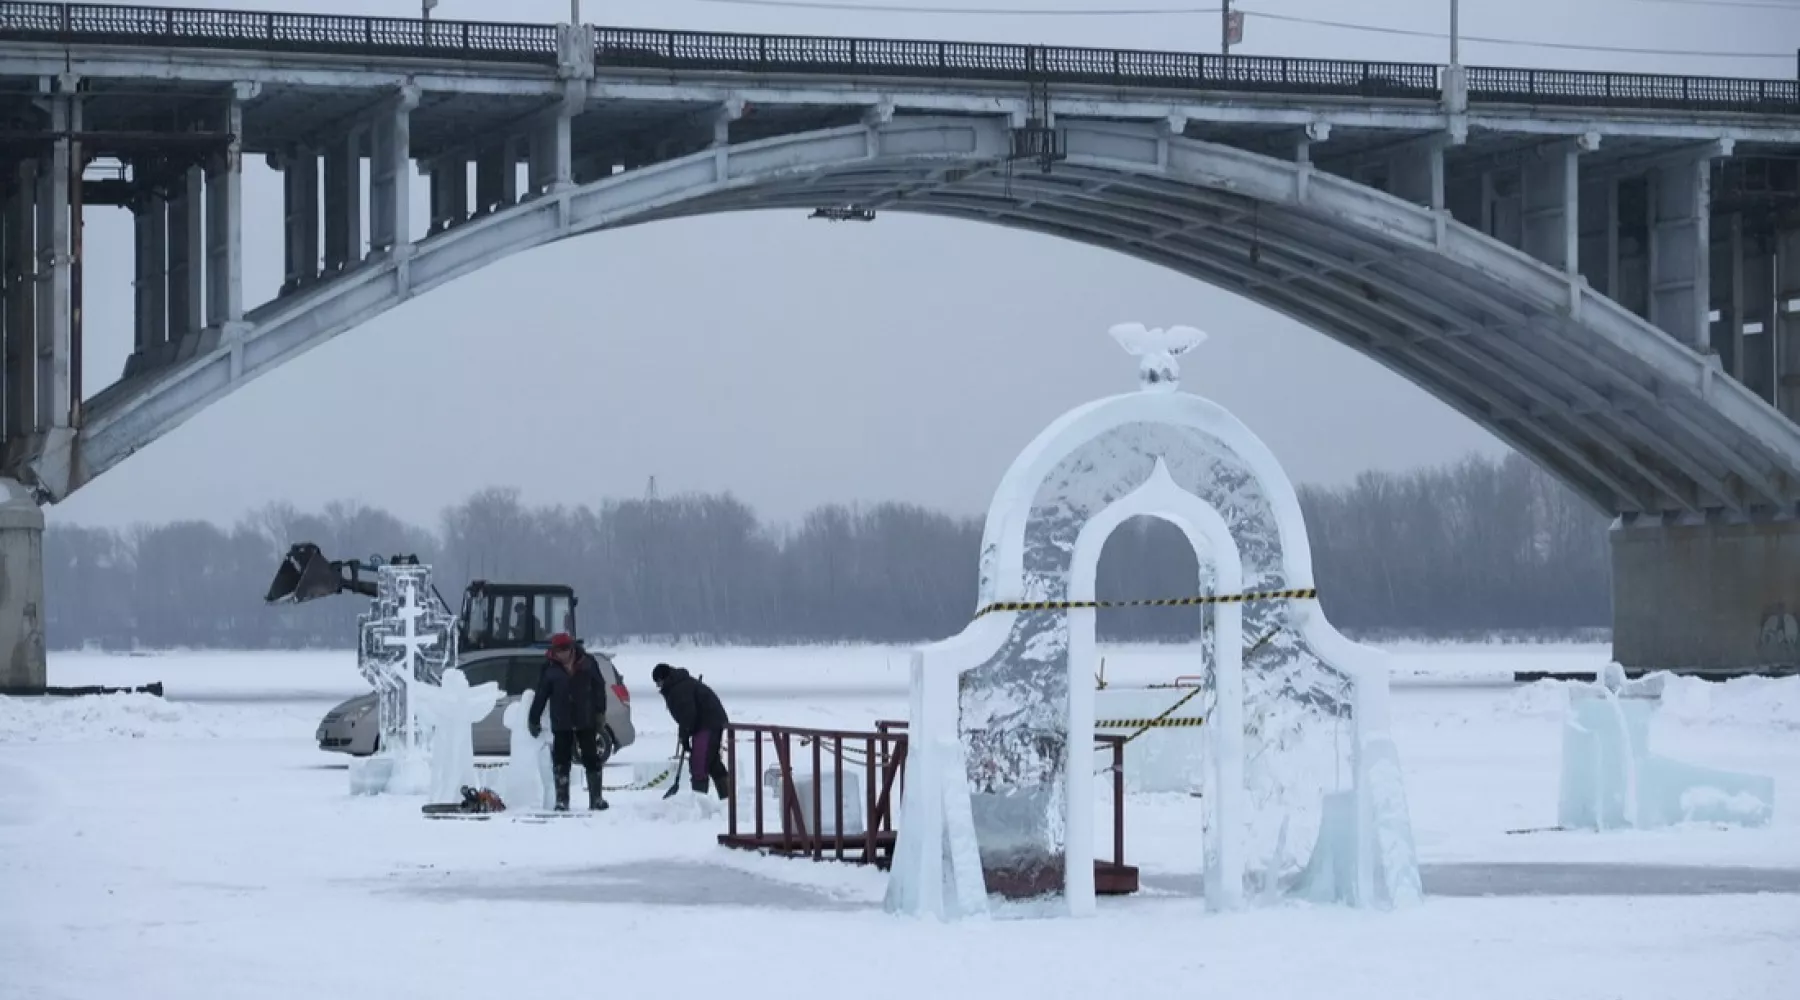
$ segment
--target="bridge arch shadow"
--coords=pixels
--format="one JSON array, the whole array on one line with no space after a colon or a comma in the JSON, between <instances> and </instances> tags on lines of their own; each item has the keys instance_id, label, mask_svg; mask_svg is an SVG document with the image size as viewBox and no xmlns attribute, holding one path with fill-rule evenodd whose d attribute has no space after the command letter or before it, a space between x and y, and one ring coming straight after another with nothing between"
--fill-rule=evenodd
<instances>
[{"instance_id":1,"label":"bridge arch shadow","mask_svg":"<svg viewBox=\"0 0 1800 1000\"><path fill-rule=\"evenodd\" d=\"M1236 293L1332 337L1403 376L1546 467L1603 511L1622 514L1791 506L1800 495L1800 428L1695 352L1577 279L1429 208L1299 163L1169 134L1162 125L1064 121L1067 157L1046 170L1011 157L1012 135L1004 118L901 117L885 122L786 135L697 153L530 200L424 238L402 257L377 256L352 271L265 304L248 314L249 328L167 368L122 381L89 402L73 486L100 473L254 378L409 299L513 254L583 234L668 219L741 211L851 206L995 224L1115 250Z\"/></svg>"}]
</instances>

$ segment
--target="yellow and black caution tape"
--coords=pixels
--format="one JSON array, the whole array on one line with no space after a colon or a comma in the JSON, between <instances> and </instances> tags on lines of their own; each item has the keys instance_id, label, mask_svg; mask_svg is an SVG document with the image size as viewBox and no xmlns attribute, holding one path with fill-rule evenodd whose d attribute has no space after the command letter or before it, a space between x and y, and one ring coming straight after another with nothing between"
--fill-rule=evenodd
<instances>
[{"instance_id":1,"label":"yellow and black caution tape","mask_svg":"<svg viewBox=\"0 0 1800 1000\"><path fill-rule=\"evenodd\" d=\"M673 764L662 773L646 782L620 785L602 785L604 791L635 791L652 789L666 781L675 773L675 769ZM506 761L490 762L477 761L477 770L491 770L506 767Z\"/></svg>"},{"instance_id":2,"label":"yellow and black caution tape","mask_svg":"<svg viewBox=\"0 0 1800 1000\"><path fill-rule=\"evenodd\" d=\"M1202 718L1183 718L1181 719L1140 719L1118 720L1098 720L1095 724L1095 729L1136 729L1142 731L1154 728L1167 728L1200 727L1206 721Z\"/></svg>"},{"instance_id":3,"label":"yellow and black caution tape","mask_svg":"<svg viewBox=\"0 0 1800 1000\"><path fill-rule=\"evenodd\" d=\"M976 618L997 612L1017 612L1144 607L1185 607L1246 602L1264 600L1305 600L1316 599L1318 590L1309 588L1258 592L1200 595L1172 598L1122 600L1013 602L1005 601L991 603L977 611Z\"/></svg>"},{"instance_id":4,"label":"yellow and black caution tape","mask_svg":"<svg viewBox=\"0 0 1800 1000\"><path fill-rule=\"evenodd\" d=\"M1157 716L1148 720L1129 720L1116 726L1096 722L1096 728L1125 728L1135 726L1135 731L1125 738L1128 743L1154 728L1192 726L1204 725L1204 719L1172 719L1176 712L1184 705L1207 688L1197 686ZM1266 633L1244 653L1246 658L1259 650L1270 641L1281 630L1279 626ZM1316 593L1311 591L1279 593Z\"/></svg>"},{"instance_id":5,"label":"yellow and black caution tape","mask_svg":"<svg viewBox=\"0 0 1800 1000\"><path fill-rule=\"evenodd\" d=\"M676 768L672 765L660 774L646 782L621 785L616 786L610 785L602 785L603 789L610 792L623 791L636 791L647 790L657 787L674 775Z\"/></svg>"}]
</instances>

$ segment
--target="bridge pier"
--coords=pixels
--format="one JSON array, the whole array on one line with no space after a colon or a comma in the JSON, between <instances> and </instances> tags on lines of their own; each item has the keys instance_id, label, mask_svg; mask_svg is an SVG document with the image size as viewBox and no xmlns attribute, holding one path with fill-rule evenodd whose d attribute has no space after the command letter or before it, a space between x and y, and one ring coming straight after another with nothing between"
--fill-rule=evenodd
<instances>
[{"instance_id":1,"label":"bridge pier","mask_svg":"<svg viewBox=\"0 0 1800 1000\"><path fill-rule=\"evenodd\" d=\"M1611 533L1613 577L1613 657L1626 668L1701 670L1724 672L1800 666L1800 537L1800 520L1790 512L1786 517L1702 524L1616 523Z\"/></svg>"},{"instance_id":2,"label":"bridge pier","mask_svg":"<svg viewBox=\"0 0 1800 1000\"><path fill-rule=\"evenodd\" d=\"M42 616L44 583L42 545L45 517L30 493L14 480L0 479L0 689L41 690L47 684L47 665Z\"/></svg>"}]
</instances>

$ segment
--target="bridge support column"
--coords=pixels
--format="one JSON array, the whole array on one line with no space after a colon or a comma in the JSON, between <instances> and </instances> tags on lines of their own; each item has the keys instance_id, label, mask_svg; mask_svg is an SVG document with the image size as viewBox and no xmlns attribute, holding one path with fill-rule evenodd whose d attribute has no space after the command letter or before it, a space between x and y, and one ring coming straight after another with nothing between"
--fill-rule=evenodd
<instances>
[{"instance_id":1,"label":"bridge support column","mask_svg":"<svg viewBox=\"0 0 1800 1000\"><path fill-rule=\"evenodd\" d=\"M206 327L222 334L235 335L244 320L242 279L243 267L241 156L235 137L241 135L241 116L234 99L228 117L228 129L234 137L231 147L211 160L204 170L206 199L205 240Z\"/></svg>"},{"instance_id":2,"label":"bridge support column","mask_svg":"<svg viewBox=\"0 0 1800 1000\"><path fill-rule=\"evenodd\" d=\"M191 334L197 334L204 326L204 209L205 187L203 170L196 166L183 171L175 183L174 192L168 203L167 299L169 314L167 332L170 341L178 342Z\"/></svg>"},{"instance_id":3,"label":"bridge support column","mask_svg":"<svg viewBox=\"0 0 1800 1000\"><path fill-rule=\"evenodd\" d=\"M36 371L34 430L41 432L70 426L73 285L73 248L71 188L74 152L70 139L56 139L47 158L41 161L36 176L36 212L37 264L35 361ZM51 130L62 133L80 129L78 102L72 95L60 92L46 98ZM71 90L73 84L65 80L59 86Z\"/></svg>"},{"instance_id":4,"label":"bridge support column","mask_svg":"<svg viewBox=\"0 0 1800 1000\"><path fill-rule=\"evenodd\" d=\"M9 279L13 266L9 243L14 233L10 218L12 204L11 186L17 179L9 174L0 174L0 460L5 456L10 432L8 395L11 379L11 357L8 351L6 332L10 322L11 308L8 298L12 285Z\"/></svg>"},{"instance_id":5,"label":"bridge support column","mask_svg":"<svg viewBox=\"0 0 1800 1000\"><path fill-rule=\"evenodd\" d=\"M126 376L134 375L145 366L162 362L168 338L168 299L169 205L164 196L156 190L139 191L132 207L135 236L134 270L135 276L135 308L134 351L127 361Z\"/></svg>"},{"instance_id":6,"label":"bridge support column","mask_svg":"<svg viewBox=\"0 0 1800 1000\"><path fill-rule=\"evenodd\" d=\"M1617 178L1609 176L1581 183L1578 195L1578 245L1579 271L1596 291L1622 303L1620 280L1622 255L1620 221L1619 183Z\"/></svg>"},{"instance_id":7,"label":"bridge support column","mask_svg":"<svg viewBox=\"0 0 1800 1000\"><path fill-rule=\"evenodd\" d=\"M315 150L297 147L286 152L281 158L284 186L285 272L281 293L286 294L313 282L319 277L320 251L319 157Z\"/></svg>"},{"instance_id":8,"label":"bridge support column","mask_svg":"<svg viewBox=\"0 0 1800 1000\"><path fill-rule=\"evenodd\" d=\"M1696 351L1705 353L1711 350L1710 156L1694 156L1652 168L1649 175L1649 321Z\"/></svg>"},{"instance_id":9,"label":"bridge support column","mask_svg":"<svg viewBox=\"0 0 1800 1000\"><path fill-rule=\"evenodd\" d=\"M474 214L479 217L499 210L518 202L517 166L518 160L514 142L510 137L481 152L476 159L476 184Z\"/></svg>"},{"instance_id":10,"label":"bridge support column","mask_svg":"<svg viewBox=\"0 0 1800 1000\"><path fill-rule=\"evenodd\" d=\"M324 272L337 273L357 265L362 259L362 224L363 204L362 181L362 128L352 128L328 146L325 153L324 214Z\"/></svg>"},{"instance_id":11,"label":"bridge support column","mask_svg":"<svg viewBox=\"0 0 1800 1000\"><path fill-rule=\"evenodd\" d=\"M1579 146L1571 144L1552 148L1541 157L1527 160L1520 169L1520 205L1521 249L1542 262L1572 275L1578 273L1580 264L1580 205Z\"/></svg>"},{"instance_id":12,"label":"bridge support column","mask_svg":"<svg viewBox=\"0 0 1800 1000\"><path fill-rule=\"evenodd\" d=\"M1713 307L1719 318L1713 327L1712 344L1721 357L1723 370L1740 381L1745 381L1745 330L1747 310L1746 294L1749 277L1746 272L1748 264L1746 231L1742 212L1735 212L1722 222L1725 233L1723 241L1715 242L1713 250L1712 283Z\"/></svg>"},{"instance_id":13,"label":"bridge support column","mask_svg":"<svg viewBox=\"0 0 1800 1000\"><path fill-rule=\"evenodd\" d=\"M586 87L572 82L566 90L562 104L547 114L529 133L528 170L528 185L533 195L561 191L574 185L574 172L572 148L572 121L585 104Z\"/></svg>"},{"instance_id":14,"label":"bridge support column","mask_svg":"<svg viewBox=\"0 0 1800 1000\"><path fill-rule=\"evenodd\" d=\"M1449 137L1433 135L1426 138L1404 152L1396 153L1390 161L1390 192L1396 196L1439 211L1446 207L1446 182L1444 149Z\"/></svg>"},{"instance_id":15,"label":"bridge support column","mask_svg":"<svg viewBox=\"0 0 1800 1000\"><path fill-rule=\"evenodd\" d=\"M1611 532L1614 598L1613 657L1625 667L1648 669L1748 670L1776 666L1800 666L1800 548L1800 522L1791 511L1782 519L1672 526L1620 523Z\"/></svg>"},{"instance_id":16,"label":"bridge support column","mask_svg":"<svg viewBox=\"0 0 1800 1000\"><path fill-rule=\"evenodd\" d=\"M1773 305L1774 317L1770 347L1774 390L1773 401L1778 410L1791 419L1800 421L1800 229L1779 232L1775 241L1775 262L1773 277L1777 287Z\"/></svg>"},{"instance_id":17,"label":"bridge support column","mask_svg":"<svg viewBox=\"0 0 1800 1000\"><path fill-rule=\"evenodd\" d=\"M429 175L431 213L428 234L434 234L466 221L469 215L468 161L460 156L448 155L431 164Z\"/></svg>"},{"instance_id":18,"label":"bridge support column","mask_svg":"<svg viewBox=\"0 0 1800 1000\"><path fill-rule=\"evenodd\" d=\"M39 691L47 684L47 661L42 623L44 580L42 552L43 514L26 489L14 480L0 479L0 689Z\"/></svg>"},{"instance_id":19,"label":"bridge support column","mask_svg":"<svg viewBox=\"0 0 1800 1000\"><path fill-rule=\"evenodd\" d=\"M370 252L386 254L397 259L410 255L412 244L411 211L411 178L413 172L410 135L410 111L418 105L419 89L409 86L401 90L390 104L375 114L370 133Z\"/></svg>"},{"instance_id":20,"label":"bridge support column","mask_svg":"<svg viewBox=\"0 0 1800 1000\"><path fill-rule=\"evenodd\" d=\"M1733 339L1741 345L1737 367L1732 374L1759 396L1775 405L1778 393L1773 331L1779 327L1777 297L1779 261L1779 238L1770 232L1752 233L1741 226L1743 257L1730 294L1735 303L1737 333Z\"/></svg>"},{"instance_id":21,"label":"bridge support column","mask_svg":"<svg viewBox=\"0 0 1800 1000\"><path fill-rule=\"evenodd\" d=\"M35 278L37 161L19 163L5 210L5 238L0 259L0 280L5 282L4 320L0 370L5 374L4 409L0 413L0 441L13 442L30 436L35 422L36 282Z\"/></svg>"}]
</instances>

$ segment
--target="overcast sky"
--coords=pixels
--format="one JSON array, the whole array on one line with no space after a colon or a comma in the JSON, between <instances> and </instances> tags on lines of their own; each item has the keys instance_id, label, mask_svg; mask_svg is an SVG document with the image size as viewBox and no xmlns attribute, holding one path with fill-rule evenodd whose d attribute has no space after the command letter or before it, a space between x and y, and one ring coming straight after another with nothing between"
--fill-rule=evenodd
<instances>
[{"instance_id":1,"label":"overcast sky","mask_svg":"<svg viewBox=\"0 0 1800 1000\"><path fill-rule=\"evenodd\" d=\"M498 262L321 346L218 403L49 511L53 523L119 524L193 517L230 521L275 499L314 509L333 499L355 499L433 526L442 506L487 485L519 486L528 501L574 503L642 494L651 475L662 492L732 490L772 518L788 520L823 502L895 499L979 514L1013 455L1062 410L1133 385L1135 365L1104 333L1115 321L1198 325L1213 337L1183 363L1185 384L1231 408L1269 444L1297 482L1341 484L1366 469L1401 469L1505 450L1493 437L1374 362L1248 302L1180 275L1096 249L979 225L884 214L874 225L826 224L794 211L672 222L585 237ZM1462 0L1465 62L1789 78L1793 57L1731 59L1554 50L1479 42L1476 37L1665 49L1792 53L1800 42L1800 10L1644 0ZM601 24L1218 50L1218 15L1069 17L836 12L682 0L585 0L582 19ZM86 234L86 385L96 389L118 376L131 343L131 221L123 210L94 210ZM1277 21L1251 15L1241 53L1443 61L1445 41ZM1256 0L1247 10L1438 33L1446 31L1448 0ZM245 181L248 303L270 298L281 279L279 179L255 158ZM567 0L441 0L434 17L549 22L568 18ZM888 0L886 5L990 10L1210 6L1211 0ZM246 0L185 6L411 15L419 6L406 0Z\"/></svg>"}]
</instances>

